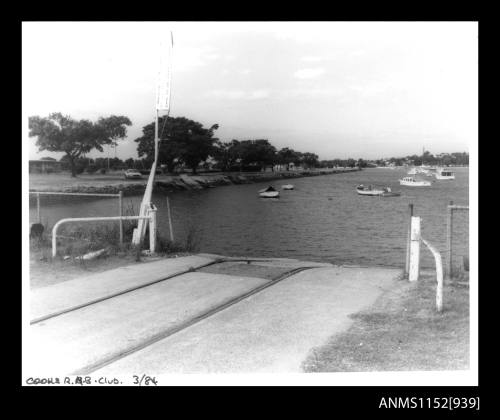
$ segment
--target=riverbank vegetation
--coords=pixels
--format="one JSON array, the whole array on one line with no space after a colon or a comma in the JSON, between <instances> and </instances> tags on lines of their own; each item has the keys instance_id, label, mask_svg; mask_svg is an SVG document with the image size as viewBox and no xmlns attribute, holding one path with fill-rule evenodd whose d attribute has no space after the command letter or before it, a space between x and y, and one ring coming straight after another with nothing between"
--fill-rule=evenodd
<instances>
[{"instance_id":1,"label":"riverbank vegetation","mask_svg":"<svg viewBox=\"0 0 500 420\"><path fill-rule=\"evenodd\" d=\"M96 123L88 120L74 120L70 116L59 113L53 113L45 118L34 116L29 117L29 136L38 138L36 143L40 151L45 150L53 152L65 152L65 158L70 165L72 176L75 177L77 173L77 162L78 158L94 149L103 152L103 145L114 145L118 140L126 137L126 126L132 125L131 121L125 116L111 116L106 118L100 117Z\"/></svg>"},{"instance_id":2,"label":"riverbank vegetation","mask_svg":"<svg viewBox=\"0 0 500 420\"><path fill-rule=\"evenodd\" d=\"M416 284L401 280L393 289L384 293L370 309L353 315L354 324L347 331L331 338L327 344L313 350L303 364L303 368L306 372L415 371L463 370L469 368L469 288L456 283L446 285L444 291L444 309L442 313L438 313L435 308L435 291L436 285L435 274L423 274Z\"/></svg>"},{"instance_id":3,"label":"riverbank vegetation","mask_svg":"<svg viewBox=\"0 0 500 420\"><path fill-rule=\"evenodd\" d=\"M44 226L43 231L30 234L30 277L33 285L38 286L56 282L52 277L64 281L91 272L103 270L144 261L149 261L153 258L166 258L193 254L199 250L199 240L195 226L189 229L185 239L181 241L172 241L160 232L157 232L156 248L154 256L149 253L149 234L148 230L141 246L132 245L132 233L138 222L126 220L123 223L123 241L120 245L120 232L118 222L111 225L100 223L63 225L58 231L56 257L52 258L52 249L51 226ZM137 210L128 208L125 215L132 214Z\"/></svg>"},{"instance_id":4,"label":"riverbank vegetation","mask_svg":"<svg viewBox=\"0 0 500 420\"><path fill-rule=\"evenodd\" d=\"M297 151L287 147L278 150L268 139L253 139L222 141L215 136L215 132L220 126L216 123L208 128L196 121L183 117L164 116L158 119L159 153L159 163L162 171L169 174L190 171L194 174L204 171L241 172L255 172L269 168L274 171L317 168L394 166L411 165L467 166L469 161L468 153L443 153L435 155L426 150L420 157L416 155L369 160L354 158L322 160L314 153ZM143 127L143 135L135 140L139 159L128 158L124 161L118 158L86 158L86 154L95 149L103 152L103 145L117 146L118 141L126 137L126 127L133 123L125 116L100 117L96 123L86 120L78 121L60 113L51 113L48 118L33 116L29 118L30 137L37 137L37 145L40 151L65 152L60 161L63 170L71 170L72 177L85 172L92 174L97 172L103 174L111 170L134 169L148 173L154 158L155 121ZM41 160L54 160L47 157Z\"/></svg>"}]
</instances>

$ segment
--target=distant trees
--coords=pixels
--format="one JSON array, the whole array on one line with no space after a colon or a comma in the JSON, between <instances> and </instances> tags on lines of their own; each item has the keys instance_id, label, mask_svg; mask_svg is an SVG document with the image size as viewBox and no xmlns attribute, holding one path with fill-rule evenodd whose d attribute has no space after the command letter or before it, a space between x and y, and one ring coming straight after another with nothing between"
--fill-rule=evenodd
<instances>
[{"instance_id":1,"label":"distant trees","mask_svg":"<svg viewBox=\"0 0 500 420\"><path fill-rule=\"evenodd\" d=\"M45 150L53 152L64 152L67 161L71 169L72 176L75 177L77 173L77 163L82 156L94 149L103 152L103 145L116 144L117 141L126 137L126 127L132 124L130 120L124 116L113 116L106 118L101 118L95 123L88 120L77 120L73 119L69 116L58 113L53 113L45 118L34 116L29 117L29 137L37 137L36 144L40 151Z\"/></svg>"},{"instance_id":2,"label":"distant trees","mask_svg":"<svg viewBox=\"0 0 500 420\"><path fill-rule=\"evenodd\" d=\"M308 167L314 167L318 166L319 162L318 157L316 154L307 152L308 153L303 153L301 159L301 163Z\"/></svg>"},{"instance_id":3,"label":"distant trees","mask_svg":"<svg viewBox=\"0 0 500 420\"><path fill-rule=\"evenodd\" d=\"M388 163L396 166L407 165L413 165L418 166L422 165L437 166L452 166L456 165L465 166L469 166L469 154L466 152L444 153L433 155L430 151L426 151L421 155L409 155L405 157L393 157L386 159L379 159L367 161L377 166L386 166Z\"/></svg>"}]
</instances>

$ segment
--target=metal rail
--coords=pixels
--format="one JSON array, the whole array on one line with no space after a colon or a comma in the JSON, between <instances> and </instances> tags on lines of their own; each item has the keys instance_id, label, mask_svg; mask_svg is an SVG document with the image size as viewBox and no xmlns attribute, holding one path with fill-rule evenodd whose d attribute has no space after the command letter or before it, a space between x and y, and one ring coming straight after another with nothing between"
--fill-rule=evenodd
<instances>
[{"instance_id":1,"label":"metal rail","mask_svg":"<svg viewBox=\"0 0 500 420\"><path fill-rule=\"evenodd\" d=\"M149 214L145 216L120 216L102 217L80 218L67 218L59 220L54 226L52 230L52 257L55 257L57 254L57 230L61 225L65 223L76 222L85 222L108 221L138 220L142 220L146 219L150 220L150 226L156 222L156 214L155 216L156 209L152 210L149 210ZM150 236L150 242L151 252L154 252L154 246L156 229L151 229Z\"/></svg>"},{"instance_id":2,"label":"metal rail","mask_svg":"<svg viewBox=\"0 0 500 420\"><path fill-rule=\"evenodd\" d=\"M421 237L422 242L424 243L434 256L436 267L436 277L437 281L436 296L436 308L438 312L441 312L443 307L443 268L441 255L434 246L427 241Z\"/></svg>"},{"instance_id":3,"label":"metal rail","mask_svg":"<svg viewBox=\"0 0 500 420\"><path fill-rule=\"evenodd\" d=\"M29 194L33 194L36 195L37 203L37 217L38 223L41 223L40 199L40 195L44 195L81 196L109 197L117 197L119 200L119 217L122 217L123 213L123 191L120 190L118 194L108 193L71 193L61 192L39 191L29 191ZM123 243L123 219L118 219L120 220L119 227L119 242L121 246Z\"/></svg>"},{"instance_id":4,"label":"metal rail","mask_svg":"<svg viewBox=\"0 0 500 420\"><path fill-rule=\"evenodd\" d=\"M96 362L79 369L69 374L72 375L88 375L106 366L147 347L159 341L169 337L190 327L209 317L234 305L247 298L260 292L293 275L305 270L318 267L300 267L288 271L272 279L268 282L240 295L212 308L205 312L199 314L181 324L165 330L155 335L143 342L129 349L110 356L105 359ZM216 263L225 261L216 261Z\"/></svg>"},{"instance_id":5,"label":"metal rail","mask_svg":"<svg viewBox=\"0 0 500 420\"><path fill-rule=\"evenodd\" d=\"M29 191L29 194L44 195L63 195L84 196L100 196L115 197L119 197L121 193L114 193L116 194L110 193L75 193L55 192Z\"/></svg>"}]
</instances>

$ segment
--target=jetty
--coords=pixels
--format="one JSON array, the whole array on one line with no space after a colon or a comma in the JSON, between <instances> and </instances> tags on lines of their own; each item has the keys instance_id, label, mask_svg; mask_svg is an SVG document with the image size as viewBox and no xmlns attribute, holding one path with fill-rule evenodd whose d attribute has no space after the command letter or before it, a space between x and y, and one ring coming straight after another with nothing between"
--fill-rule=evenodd
<instances>
[{"instance_id":1,"label":"jetty","mask_svg":"<svg viewBox=\"0 0 500 420\"><path fill-rule=\"evenodd\" d=\"M162 259L151 262L132 265L33 289L30 298L30 322L26 347L25 372L30 375L113 375L147 373L157 375L176 373L282 373L301 372L301 364L312 349L325 343L331 336L347 329L353 322L349 316L371 305L382 292L391 288L400 277L401 270L390 268L343 266L284 258L243 258L206 254Z\"/></svg>"}]
</instances>

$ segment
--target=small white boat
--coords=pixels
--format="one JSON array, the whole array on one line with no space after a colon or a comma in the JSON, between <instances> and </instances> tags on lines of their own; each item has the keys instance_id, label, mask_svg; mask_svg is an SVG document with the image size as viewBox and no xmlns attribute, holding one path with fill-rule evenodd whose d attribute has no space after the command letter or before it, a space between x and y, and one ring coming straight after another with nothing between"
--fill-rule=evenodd
<instances>
[{"instance_id":1,"label":"small white boat","mask_svg":"<svg viewBox=\"0 0 500 420\"><path fill-rule=\"evenodd\" d=\"M436 172L435 176L437 180L454 180L455 178L455 176L453 172L442 168L439 168Z\"/></svg>"},{"instance_id":2,"label":"small white boat","mask_svg":"<svg viewBox=\"0 0 500 420\"><path fill-rule=\"evenodd\" d=\"M279 197L279 191L277 191L274 187L270 186L266 188L258 191L260 197L263 198L275 198Z\"/></svg>"},{"instance_id":3,"label":"small white boat","mask_svg":"<svg viewBox=\"0 0 500 420\"><path fill-rule=\"evenodd\" d=\"M285 190L292 190L294 189L294 185L290 184L284 184L286 185L282 185L282 189Z\"/></svg>"},{"instance_id":4,"label":"small white boat","mask_svg":"<svg viewBox=\"0 0 500 420\"><path fill-rule=\"evenodd\" d=\"M399 192L392 192L391 188L389 187L374 187L371 185L365 186L361 184L356 187L356 190L359 195L372 196L381 196L386 197L395 196L399 196L402 194Z\"/></svg>"},{"instance_id":5,"label":"small white boat","mask_svg":"<svg viewBox=\"0 0 500 420\"><path fill-rule=\"evenodd\" d=\"M405 177L399 180L400 184L400 185L409 186L430 186L432 185L431 181L419 180L418 180L413 177Z\"/></svg>"},{"instance_id":6,"label":"small white boat","mask_svg":"<svg viewBox=\"0 0 500 420\"><path fill-rule=\"evenodd\" d=\"M378 196L382 195L384 191L380 188L376 188L371 185L366 186L362 184L361 184L356 187L356 190L359 195L374 196Z\"/></svg>"},{"instance_id":7,"label":"small white boat","mask_svg":"<svg viewBox=\"0 0 500 420\"><path fill-rule=\"evenodd\" d=\"M416 168L413 168L406 174L411 175L416 175L417 173L417 172Z\"/></svg>"}]
</instances>

